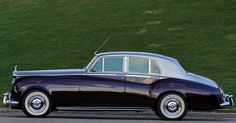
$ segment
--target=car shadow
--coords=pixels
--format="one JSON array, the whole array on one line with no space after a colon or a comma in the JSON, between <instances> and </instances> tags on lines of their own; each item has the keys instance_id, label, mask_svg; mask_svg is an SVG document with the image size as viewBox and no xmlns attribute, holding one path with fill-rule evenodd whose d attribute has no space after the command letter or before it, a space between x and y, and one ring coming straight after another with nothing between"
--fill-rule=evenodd
<instances>
[{"instance_id":1,"label":"car shadow","mask_svg":"<svg viewBox=\"0 0 236 123\"><path fill-rule=\"evenodd\" d=\"M154 117L146 116L138 116L140 115L134 116L128 116L130 117L124 116L106 116L104 115L100 116L102 115L96 116L77 116L79 115L73 116L53 116L55 115L51 116L49 115L48 117L44 118L30 118L26 116L23 115L19 116L15 116L11 115L13 116L7 116L5 117L17 118L21 118L38 119L85 119L90 120L88 119L95 120L93 119L104 120L140 120L138 121L143 120L143 121L150 120L156 120L163 121L163 120L156 116L157 117L152 116ZM205 117L203 118L199 117L201 118L196 117L196 118L191 117L187 117L181 120L182 121L231 121L229 120L225 119L211 118L213 117L209 118L205 118Z\"/></svg>"},{"instance_id":2,"label":"car shadow","mask_svg":"<svg viewBox=\"0 0 236 123\"><path fill-rule=\"evenodd\" d=\"M45 119L89 119L87 120L91 119L114 120L144 120L142 121L149 120L159 120L164 121L154 114L156 113L134 112L101 112L97 111L91 112L78 112L60 111L56 111L54 112L53 112L47 117ZM206 116L194 114L187 114L186 117L181 121L232 121L232 117L217 117L217 115ZM13 112L2 112L0 113L0 117L22 118L29 118L21 111L15 111ZM44 118L32 118L35 119L42 119Z\"/></svg>"}]
</instances>

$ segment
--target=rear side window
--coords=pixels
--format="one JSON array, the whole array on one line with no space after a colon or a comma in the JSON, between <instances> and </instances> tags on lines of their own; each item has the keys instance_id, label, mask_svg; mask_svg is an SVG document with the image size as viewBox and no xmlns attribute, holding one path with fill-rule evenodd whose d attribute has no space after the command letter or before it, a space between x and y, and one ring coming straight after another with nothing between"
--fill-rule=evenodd
<instances>
[{"instance_id":1,"label":"rear side window","mask_svg":"<svg viewBox=\"0 0 236 123\"><path fill-rule=\"evenodd\" d=\"M148 74L149 72L149 60L147 58L137 57L129 57L129 64L128 71L131 73L135 73Z\"/></svg>"},{"instance_id":2,"label":"rear side window","mask_svg":"<svg viewBox=\"0 0 236 123\"><path fill-rule=\"evenodd\" d=\"M129 57L128 60L128 71L129 73L144 74L155 74L155 75L160 73L160 70L155 60L147 58L141 57Z\"/></svg>"}]
</instances>

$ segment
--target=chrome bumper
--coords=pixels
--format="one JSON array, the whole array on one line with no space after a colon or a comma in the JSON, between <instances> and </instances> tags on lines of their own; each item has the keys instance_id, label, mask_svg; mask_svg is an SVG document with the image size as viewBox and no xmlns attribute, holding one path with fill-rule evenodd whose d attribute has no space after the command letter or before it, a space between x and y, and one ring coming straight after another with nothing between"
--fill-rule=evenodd
<instances>
[{"instance_id":1,"label":"chrome bumper","mask_svg":"<svg viewBox=\"0 0 236 123\"><path fill-rule=\"evenodd\" d=\"M6 106L10 106L11 107L16 106L20 103L17 101L15 101L11 99L11 94L9 93L4 93L3 96L4 96L3 99L3 104Z\"/></svg>"},{"instance_id":2,"label":"chrome bumper","mask_svg":"<svg viewBox=\"0 0 236 123\"><path fill-rule=\"evenodd\" d=\"M231 95L225 94L223 97L224 102L219 105L223 108L227 108L232 107L234 106L233 95Z\"/></svg>"}]
</instances>

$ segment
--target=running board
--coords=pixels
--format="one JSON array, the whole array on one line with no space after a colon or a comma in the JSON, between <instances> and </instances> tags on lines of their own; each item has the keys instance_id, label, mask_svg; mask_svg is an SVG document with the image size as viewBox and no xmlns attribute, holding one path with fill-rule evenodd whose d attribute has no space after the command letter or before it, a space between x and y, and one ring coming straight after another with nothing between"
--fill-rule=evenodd
<instances>
[{"instance_id":1,"label":"running board","mask_svg":"<svg viewBox=\"0 0 236 123\"><path fill-rule=\"evenodd\" d=\"M58 107L55 109L63 111L144 111L152 109L149 107Z\"/></svg>"}]
</instances>

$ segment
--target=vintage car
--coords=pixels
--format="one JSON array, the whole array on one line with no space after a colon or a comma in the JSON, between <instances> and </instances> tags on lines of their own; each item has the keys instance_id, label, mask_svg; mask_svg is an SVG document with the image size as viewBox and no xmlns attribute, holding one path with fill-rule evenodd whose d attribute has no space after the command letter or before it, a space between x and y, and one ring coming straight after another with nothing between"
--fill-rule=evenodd
<instances>
[{"instance_id":1,"label":"vintage car","mask_svg":"<svg viewBox=\"0 0 236 123\"><path fill-rule=\"evenodd\" d=\"M160 118L167 120L180 120L185 116L188 110L203 110L227 108L233 106L233 102L232 95L225 94L221 88L212 80L186 71L179 63L176 59L162 55L142 52L106 52L97 54L84 69L47 70L21 71L14 70L13 74L12 89L10 93L5 93L3 103L14 109L22 109L25 114L30 117L46 117L50 112L58 109L58 107L70 107L74 106L81 107L100 107L100 109L139 109L144 108L149 109L153 109Z\"/></svg>"}]
</instances>

